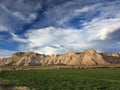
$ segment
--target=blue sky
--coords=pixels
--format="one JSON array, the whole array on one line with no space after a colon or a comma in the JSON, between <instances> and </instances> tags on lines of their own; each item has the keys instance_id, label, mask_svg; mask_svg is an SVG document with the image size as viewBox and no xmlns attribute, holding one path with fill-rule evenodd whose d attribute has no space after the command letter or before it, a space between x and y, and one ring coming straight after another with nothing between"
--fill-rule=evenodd
<instances>
[{"instance_id":1,"label":"blue sky","mask_svg":"<svg viewBox=\"0 0 120 90\"><path fill-rule=\"evenodd\" d=\"M7 57L11 55L12 53L20 51L30 51L47 54L54 54L65 53L69 51L80 52L86 49L94 49L100 52L120 52L120 36L119 38L120 32L120 0L0 0L0 57Z\"/></svg>"}]
</instances>

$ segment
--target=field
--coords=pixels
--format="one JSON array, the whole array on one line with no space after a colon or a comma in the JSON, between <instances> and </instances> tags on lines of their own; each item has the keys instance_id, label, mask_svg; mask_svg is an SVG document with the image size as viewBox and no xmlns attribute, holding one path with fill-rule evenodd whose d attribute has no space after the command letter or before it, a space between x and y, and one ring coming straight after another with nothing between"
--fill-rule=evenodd
<instances>
[{"instance_id":1,"label":"field","mask_svg":"<svg viewBox=\"0 0 120 90\"><path fill-rule=\"evenodd\" d=\"M27 70L9 71L2 71L0 74L0 81L1 79L0 86L1 84L0 88L4 90L8 90L6 88L13 86L25 86L31 88L29 89L40 90L120 90L120 69L118 68L100 68L98 69L72 69L50 70Z\"/></svg>"}]
</instances>

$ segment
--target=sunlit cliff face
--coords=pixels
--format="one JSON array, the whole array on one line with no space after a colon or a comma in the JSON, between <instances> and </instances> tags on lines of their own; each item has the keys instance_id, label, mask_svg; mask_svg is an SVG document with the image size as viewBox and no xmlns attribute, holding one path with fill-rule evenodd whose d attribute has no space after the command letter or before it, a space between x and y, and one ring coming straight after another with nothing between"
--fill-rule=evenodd
<instances>
[{"instance_id":1,"label":"sunlit cliff face","mask_svg":"<svg viewBox=\"0 0 120 90\"><path fill-rule=\"evenodd\" d=\"M99 53L94 50L83 50L85 51L76 53L72 51L69 52L64 54L54 54L50 55L40 54L32 52L18 52L14 53L11 57L7 58L0 59L0 66L33 66L54 65L68 65L72 66L70 65L81 66L109 66L107 67L112 66L116 66L120 64L120 54L118 53Z\"/></svg>"}]
</instances>

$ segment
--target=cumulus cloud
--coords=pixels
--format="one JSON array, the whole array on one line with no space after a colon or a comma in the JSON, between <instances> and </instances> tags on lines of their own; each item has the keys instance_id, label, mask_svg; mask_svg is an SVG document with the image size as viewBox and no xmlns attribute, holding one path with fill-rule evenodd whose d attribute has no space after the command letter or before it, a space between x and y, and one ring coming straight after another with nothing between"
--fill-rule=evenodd
<instances>
[{"instance_id":1,"label":"cumulus cloud","mask_svg":"<svg viewBox=\"0 0 120 90\"><path fill-rule=\"evenodd\" d=\"M52 8L48 8L44 13L46 15L46 19L50 18L49 19L50 23L52 21L54 22L55 20L58 24L60 22L62 23L67 22L67 21L72 19L77 16L78 17L82 14L80 13L93 14L99 12L97 15L97 16L91 18L91 20L89 21L84 20L84 22L82 24L82 28L78 29L74 28L72 28L69 26L64 28L60 27L49 26L44 28L36 29L32 29L25 33L25 37L27 38L22 38L12 33L10 34L12 35L14 40L20 42L24 42L24 44L20 44L19 49L21 50L25 50L34 51L40 53L48 54L57 53L64 53L69 51L73 51L77 52L81 51L85 49L95 49L98 51L119 51L120 46L119 48L120 41L119 43L120 25L120 12L117 10L115 9L119 9L119 6L118 1L112 2L109 3L109 5L104 3L98 3L93 5L89 5L81 7L77 6L78 7L72 7L77 4L75 2L69 1L60 6L59 5ZM56 17L52 17L53 12ZM27 47L24 46L26 45ZM67 14L66 12L67 10Z\"/></svg>"},{"instance_id":2,"label":"cumulus cloud","mask_svg":"<svg viewBox=\"0 0 120 90\"><path fill-rule=\"evenodd\" d=\"M102 52L108 51L112 52L116 51L120 51L120 40L119 36L120 32L120 1L118 0L113 0L115 1L109 0L103 0L105 1L97 0L88 1L82 0L68 0L66 1L62 0L58 1L50 0L45 1L39 0L35 2L31 0L26 0L22 0L14 2L6 1L5 3L3 0L3 4L0 4L0 10L5 13L0 14L1 19L0 24L4 31L7 24L8 27L10 23L11 26L11 21L15 22L13 25L14 27L16 26L16 21L18 21L17 23L19 24L23 24L23 26L25 26L25 30L29 28L30 27L32 27L31 29L27 30L24 34L20 35L18 34L20 33L10 32L13 41L18 42L20 43L18 49L24 51L32 51L46 54L59 53L64 53L70 51L80 52L81 51L85 49L95 49L98 51L104 51ZM31 26L27 25L26 27L23 23L27 23ZM31 24L29 23L35 20L35 22ZM33 29L32 25L35 28ZM2 25L4 25L4 26L3 28ZM16 5L12 6L14 4ZM12 7L9 6L11 5ZM13 19L8 19L11 18ZM76 26L78 27L73 27Z\"/></svg>"},{"instance_id":3,"label":"cumulus cloud","mask_svg":"<svg viewBox=\"0 0 120 90\"><path fill-rule=\"evenodd\" d=\"M92 49L94 47L94 43L91 42L93 41L89 41L90 35L88 35L85 31L74 29L69 29L69 28L67 29L51 27L49 27L45 28L36 30L30 30L30 31L26 33L27 41L28 41L27 45L28 46L21 49L33 51L46 54L64 53L70 51L80 51L86 49Z\"/></svg>"},{"instance_id":4,"label":"cumulus cloud","mask_svg":"<svg viewBox=\"0 0 120 90\"><path fill-rule=\"evenodd\" d=\"M88 34L92 34L94 35L90 38L92 39L92 38L96 40L99 39L100 40L104 40L112 38L113 37L109 37L109 33L110 34L118 30L119 30L120 26L120 18L116 17L117 18L107 19L98 19L100 18L94 19L90 22L84 24L84 28L82 29L86 30L86 32L90 33Z\"/></svg>"},{"instance_id":5,"label":"cumulus cloud","mask_svg":"<svg viewBox=\"0 0 120 90\"><path fill-rule=\"evenodd\" d=\"M120 42L115 40L116 39L117 39L114 34L117 31L119 31L118 33L120 33L119 28L120 28L120 23L115 20L112 23L117 23L110 26L111 23L107 22L109 23L105 23L105 22L100 26L102 27L96 28L96 26L102 22L98 22L94 28L93 25L89 26L89 24L88 24L89 28L87 28L87 24L85 28L83 28L84 30L75 29L67 28L68 29L61 28L49 27L41 29L34 30L30 30L30 31L26 33L27 40L25 41L29 41L27 43L27 47L21 48L24 50L28 50L40 53L49 54L64 53L70 51L80 52L81 51L87 49L96 49L98 51L104 51L106 48L106 51L110 49L115 49L119 50L120 47L118 46L120 43ZM117 45L116 49L114 46L116 46ZM114 43L111 42L115 41L114 42Z\"/></svg>"}]
</instances>

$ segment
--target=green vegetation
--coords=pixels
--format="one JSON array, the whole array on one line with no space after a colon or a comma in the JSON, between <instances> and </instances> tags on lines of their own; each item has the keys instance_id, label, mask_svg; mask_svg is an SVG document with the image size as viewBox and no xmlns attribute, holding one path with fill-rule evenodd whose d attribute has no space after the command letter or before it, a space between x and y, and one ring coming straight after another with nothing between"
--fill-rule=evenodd
<instances>
[{"instance_id":1,"label":"green vegetation","mask_svg":"<svg viewBox=\"0 0 120 90\"><path fill-rule=\"evenodd\" d=\"M17 71L4 71L0 73L0 76L2 80L8 80L10 84L11 82L18 86L26 86L30 88L34 88L36 90L120 90L120 69L118 68L106 68L102 69L72 69L54 70L31 70L21 71L23 70ZM6 86L7 88L8 83L8 81Z\"/></svg>"},{"instance_id":2,"label":"green vegetation","mask_svg":"<svg viewBox=\"0 0 120 90\"><path fill-rule=\"evenodd\" d=\"M12 90L10 89L14 86L17 86L14 84L16 83L11 81L5 80L4 80L0 78L0 90Z\"/></svg>"}]
</instances>

